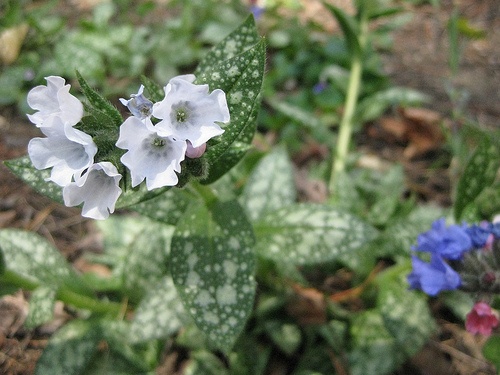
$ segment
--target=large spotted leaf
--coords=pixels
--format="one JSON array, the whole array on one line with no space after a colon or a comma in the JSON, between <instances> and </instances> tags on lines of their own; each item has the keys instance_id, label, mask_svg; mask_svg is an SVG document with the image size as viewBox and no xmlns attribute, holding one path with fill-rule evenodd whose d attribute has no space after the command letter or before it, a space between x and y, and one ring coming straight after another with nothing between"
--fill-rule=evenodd
<instances>
[{"instance_id":1,"label":"large spotted leaf","mask_svg":"<svg viewBox=\"0 0 500 375\"><path fill-rule=\"evenodd\" d=\"M454 207L454 215L457 222L461 219L466 210L475 200L483 190L493 184L497 175L498 170L500 166L499 149L486 138L482 142L478 147L468 162L458 183L457 190L457 194Z\"/></svg>"},{"instance_id":2,"label":"large spotted leaf","mask_svg":"<svg viewBox=\"0 0 500 375\"><path fill-rule=\"evenodd\" d=\"M35 233L14 229L2 229L0 232L0 248L4 256L7 270L14 272L36 284L42 284L56 287L63 286L68 286L74 290L84 293L88 292L87 288L82 284L81 279L73 270L62 256L59 251L55 248L42 237Z\"/></svg>"},{"instance_id":3,"label":"large spotted leaf","mask_svg":"<svg viewBox=\"0 0 500 375\"><path fill-rule=\"evenodd\" d=\"M210 209L203 205L193 205L178 223L171 245L171 271L175 285L185 307L200 330L206 334L209 341L215 346L225 351L230 350L243 328L252 308L255 290L254 270L255 262L253 250L254 240L252 228L239 204L233 200L228 202L216 202Z\"/></svg>"},{"instance_id":4,"label":"large spotted leaf","mask_svg":"<svg viewBox=\"0 0 500 375\"><path fill-rule=\"evenodd\" d=\"M29 157L27 155L19 158L7 161L5 161L6 166L16 175L35 190L40 193L60 203L63 203L62 195L62 191L61 187L52 182L45 180L50 177L50 170L38 170L33 166Z\"/></svg>"},{"instance_id":5,"label":"large spotted leaf","mask_svg":"<svg viewBox=\"0 0 500 375\"><path fill-rule=\"evenodd\" d=\"M278 147L260 161L250 176L245 186L241 200L242 204L251 220L255 221L265 214L294 203L296 196L296 192L292 165L284 148Z\"/></svg>"},{"instance_id":6,"label":"large spotted leaf","mask_svg":"<svg viewBox=\"0 0 500 375\"><path fill-rule=\"evenodd\" d=\"M219 138L217 143L211 143L204 157L210 165L208 176L202 182L210 183L218 179L236 164L243 156L250 146L256 127L256 118L260 104L260 93L263 80L265 61L265 45L263 40L259 40L253 18L250 17L237 29L216 46L199 65L195 72L197 84L209 84L210 90L221 89L226 93L231 119L229 124L224 127L225 132Z\"/></svg>"},{"instance_id":7,"label":"large spotted leaf","mask_svg":"<svg viewBox=\"0 0 500 375\"><path fill-rule=\"evenodd\" d=\"M182 327L182 320L187 315L170 276L166 276L147 291L137 308L130 326L129 337L131 342L136 343L148 341L156 339L165 339L174 333Z\"/></svg>"},{"instance_id":8,"label":"large spotted leaf","mask_svg":"<svg viewBox=\"0 0 500 375\"><path fill-rule=\"evenodd\" d=\"M267 214L254 224L257 241L256 247L259 254L265 257L273 259L281 263L285 262L298 265L314 264L341 259L346 254L358 250L376 236L376 230L355 216L345 212L336 210L333 206L312 204L303 204L283 207Z\"/></svg>"},{"instance_id":9,"label":"large spotted leaf","mask_svg":"<svg viewBox=\"0 0 500 375\"><path fill-rule=\"evenodd\" d=\"M377 305L387 330L395 339L398 344L399 350L403 351L409 357L413 356L422 348L436 328L436 325L428 307L426 297L421 294L409 292L407 286L406 278L408 273L408 267L404 265L402 266L394 266L384 272L377 277L377 285L379 291Z\"/></svg>"},{"instance_id":10,"label":"large spotted leaf","mask_svg":"<svg viewBox=\"0 0 500 375\"><path fill-rule=\"evenodd\" d=\"M215 66L222 60L227 60L253 47L260 39L256 28L255 21L252 15L249 15L243 23L227 36L209 52L205 56L201 61L197 69L197 73L202 72L206 67Z\"/></svg>"},{"instance_id":11,"label":"large spotted leaf","mask_svg":"<svg viewBox=\"0 0 500 375\"><path fill-rule=\"evenodd\" d=\"M54 287L40 286L31 293L29 304L29 309L25 324L27 328L31 329L50 321L53 317L57 290Z\"/></svg>"},{"instance_id":12,"label":"large spotted leaf","mask_svg":"<svg viewBox=\"0 0 500 375\"><path fill-rule=\"evenodd\" d=\"M55 375L82 374L92 360L93 356L97 353L99 340L101 339L97 325L93 322L89 320L85 321L81 320L73 320L65 325L57 331L52 336L36 365L35 371L35 375L44 375L48 374Z\"/></svg>"}]
</instances>

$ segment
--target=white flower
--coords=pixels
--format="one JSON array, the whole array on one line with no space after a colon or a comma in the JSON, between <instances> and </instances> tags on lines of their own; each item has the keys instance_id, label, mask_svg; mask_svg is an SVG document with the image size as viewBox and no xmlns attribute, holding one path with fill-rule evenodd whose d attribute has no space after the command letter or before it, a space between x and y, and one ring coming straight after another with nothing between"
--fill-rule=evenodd
<instances>
[{"instance_id":1,"label":"white flower","mask_svg":"<svg viewBox=\"0 0 500 375\"><path fill-rule=\"evenodd\" d=\"M28 117L36 126L41 127L48 126L46 120L50 117L55 115L60 117L65 124L67 122L73 125L77 124L81 119L83 115L83 105L78 99L69 93L71 85L65 85L65 80L57 76L46 76L47 86L42 85L34 87L27 95L27 101L30 107L38 111Z\"/></svg>"},{"instance_id":2,"label":"white flower","mask_svg":"<svg viewBox=\"0 0 500 375\"><path fill-rule=\"evenodd\" d=\"M63 198L66 206L76 206L83 203L82 212L82 216L100 220L108 218L109 214L114 212L116 202L122 191L119 186L119 182L122 177L118 172L115 166L108 162L102 162L91 165L88 170L73 182L63 188Z\"/></svg>"},{"instance_id":3,"label":"white flower","mask_svg":"<svg viewBox=\"0 0 500 375\"><path fill-rule=\"evenodd\" d=\"M195 79L195 75L185 75L172 78L165 88L165 99L153 105L153 116L162 120L155 126L159 129L158 132L163 136L171 136L178 140L190 141L193 147L198 147L207 142L211 138L222 134L225 131L215 122L229 122L230 116L225 94L222 90L216 89L209 94L209 89L208 85L196 85L192 83Z\"/></svg>"},{"instance_id":4,"label":"white flower","mask_svg":"<svg viewBox=\"0 0 500 375\"><path fill-rule=\"evenodd\" d=\"M53 116L46 120L46 126L40 127L46 138L33 138L28 145L28 154L35 168L40 169L52 168L51 176L47 179L61 186L65 186L71 182L74 175L78 175L85 169L92 165L94 157L97 151L97 147L93 141L91 136L73 127L68 122L64 123L61 118L57 116Z\"/></svg>"},{"instance_id":5,"label":"white flower","mask_svg":"<svg viewBox=\"0 0 500 375\"><path fill-rule=\"evenodd\" d=\"M128 150L121 158L121 162L130 169L132 181L132 187L136 186L146 179L147 190L150 190L165 186L175 186L178 182L178 178L176 173L181 171L180 162L184 160L186 149L186 142L181 140L177 140L169 136L159 136L157 129L148 117L142 121L135 117L130 117L121 125L119 138L116 144L117 147Z\"/></svg>"},{"instance_id":6,"label":"white flower","mask_svg":"<svg viewBox=\"0 0 500 375\"><path fill-rule=\"evenodd\" d=\"M132 94L131 99L127 100L122 98L119 99L122 104L128 107L128 108L132 114L142 120L146 118L151 116L152 112L153 103L143 95L144 87L145 86L141 85L137 94Z\"/></svg>"}]
</instances>

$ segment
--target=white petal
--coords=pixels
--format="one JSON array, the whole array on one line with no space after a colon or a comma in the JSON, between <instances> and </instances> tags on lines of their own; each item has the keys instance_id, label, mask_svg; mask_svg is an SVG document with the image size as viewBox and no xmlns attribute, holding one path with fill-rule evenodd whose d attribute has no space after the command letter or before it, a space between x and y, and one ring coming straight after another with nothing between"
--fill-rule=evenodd
<instances>
[{"instance_id":1,"label":"white petal","mask_svg":"<svg viewBox=\"0 0 500 375\"><path fill-rule=\"evenodd\" d=\"M97 219L106 219L110 213L114 212L116 202L122 191L119 187L119 182L122 176L118 173L116 167L112 164L108 162L95 163L80 177L74 182L68 185L63 188L63 198L66 206L76 206L83 203L82 212L82 216Z\"/></svg>"},{"instance_id":2,"label":"white petal","mask_svg":"<svg viewBox=\"0 0 500 375\"><path fill-rule=\"evenodd\" d=\"M205 143L210 139L216 136L221 135L224 131L216 122L228 122L230 119L229 111L225 94L222 90L218 89L209 94L209 90L208 85L195 85L181 77L174 77L165 88L166 95L164 99L153 106L153 116L162 120L156 126L160 135L165 136L172 136L180 140L188 140L192 143L193 147L198 147ZM184 120L178 120L178 113L184 114Z\"/></svg>"},{"instance_id":3,"label":"white petal","mask_svg":"<svg viewBox=\"0 0 500 375\"><path fill-rule=\"evenodd\" d=\"M40 85L34 88L28 93L27 100L30 107L38 111L33 114L28 116L31 122L40 127L47 126L46 120L50 117L55 115L60 117L63 121L75 125L80 121L83 115L83 105L78 99L69 93L70 85L65 85L65 79L55 76L46 77L47 82L47 86Z\"/></svg>"},{"instance_id":4,"label":"white petal","mask_svg":"<svg viewBox=\"0 0 500 375\"><path fill-rule=\"evenodd\" d=\"M130 117L120 126L120 135L116 145L120 148L128 150L121 158L121 162L130 170L133 188L146 179L146 185L149 190L165 186L173 186L177 184L178 178L176 172L181 172L180 162L184 160L186 148L186 142L176 140L170 137L159 136L156 128L148 118L144 123L135 117Z\"/></svg>"},{"instance_id":5,"label":"white petal","mask_svg":"<svg viewBox=\"0 0 500 375\"><path fill-rule=\"evenodd\" d=\"M57 117L52 117L49 122L49 126L41 128L47 138L35 138L30 141L28 145L28 153L35 168L40 169L53 168L49 179L59 185L64 186L70 183L74 175L89 167L93 162L93 158L97 151L97 147L90 136L72 127L69 123L63 124L61 119Z\"/></svg>"}]
</instances>

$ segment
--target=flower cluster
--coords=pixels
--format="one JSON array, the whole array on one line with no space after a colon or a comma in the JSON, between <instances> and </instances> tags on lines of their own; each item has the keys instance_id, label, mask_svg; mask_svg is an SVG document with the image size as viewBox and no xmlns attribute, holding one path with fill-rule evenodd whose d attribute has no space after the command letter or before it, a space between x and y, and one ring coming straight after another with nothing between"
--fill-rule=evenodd
<instances>
[{"instance_id":1,"label":"flower cluster","mask_svg":"<svg viewBox=\"0 0 500 375\"><path fill-rule=\"evenodd\" d=\"M177 173L181 173L181 162L186 158L197 158L203 155L208 140L225 132L217 123L227 123L230 118L225 93L219 89L209 92L208 85L195 85L195 75L185 75L172 78L164 88L165 96L160 102L153 103L143 95L143 86L129 99L120 99L121 103L128 107L132 115L121 124L118 138L115 143L116 147L126 150L120 160L122 165L115 165L107 160L96 160L98 147L91 136L78 129L84 114L84 108L79 99L69 93L70 87L62 77L52 76L46 78L47 84L35 87L28 93L27 102L36 112L28 117L46 137L32 139L28 146L28 154L35 168L40 169L52 168L49 180L62 187L64 203L68 206L83 205L81 215L96 219L104 219L114 212L115 205L122 192L120 185L122 176L118 171L126 167L130 170L132 188L146 180L146 188L150 190L166 186L175 186L178 182Z\"/></svg>"},{"instance_id":2,"label":"flower cluster","mask_svg":"<svg viewBox=\"0 0 500 375\"><path fill-rule=\"evenodd\" d=\"M433 223L431 230L419 235L417 239L417 245L411 249L416 252L430 253L430 262L423 261L417 255L412 255L412 271L407 278L411 289L420 289L429 295L435 296L442 291L460 289L468 292L488 294L500 292L500 223L492 223L484 222L478 225L466 225L468 224L446 226L445 219L441 218ZM498 320L491 310L488 304L484 302L478 302L468 316L466 326L469 331L474 333L491 334L491 328L498 324Z\"/></svg>"}]
</instances>

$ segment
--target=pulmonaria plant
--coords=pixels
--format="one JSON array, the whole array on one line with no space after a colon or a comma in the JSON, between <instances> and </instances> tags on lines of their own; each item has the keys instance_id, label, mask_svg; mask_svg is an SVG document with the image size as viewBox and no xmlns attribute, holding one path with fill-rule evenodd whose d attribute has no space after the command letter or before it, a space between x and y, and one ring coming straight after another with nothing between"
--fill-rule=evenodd
<instances>
[{"instance_id":1,"label":"pulmonaria plant","mask_svg":"<svg viewBox=\"0 0 500 375\"><path fill-rule=\"evenodd\" d=\"M83 104L75 97L69 93L70 87L63 78L54 76L46 77L47 85L34 87L28 95L28 104L38 112L27 116L47 137L31 139L28 149L29 156L35 168L42 169L52 168L49 180L63 187L63 200L68 207L83 204L82 216L102 220L114 212L116 203L122 191L120 184L124 167L130 170L132 189L146 180L147 190L178 185L178 174L182 172L181 162L186 158L199 158L204 154L209 140L225 132L217 123L229 123L230 116L225 94L220 88L209 92L208 84L198 85L193 83L196 77L192 74L172 78L164 89L165 97L156 104L144 96L144 85L129 100L119 99L133 114L119 126L119 136L115 143L116 147L127 151L120 159L121 165L116 165L102 157L94 161L99 149L92 136L77 128L83 117ZM152 116L156 116L155 125L152 121Z\"/></svg>"},{"instance_id":2,"label":"pulmonaria plant","mask_svg":"<svg viewBox=\"0 0 500 375\"><path fill-rule=\"evenodd\" d=\"M413 251L430 253L430 262L423 261L417 255L412 255L412 271L407 278L411 289L420 289L430 296L435 296L443 291L460 289L476 296L483 296L488 297L494 294L500 293L500 223L492 223L484 222L478 225L466 225L468 224L446 226L445 219L441 218L433 223L431 230L419 235L417 239L417 245L412 248ZM498 326L498 320L486 301L479 301L474 307L467 317L466 327L469 332L490 335L492 328Z\"/></svg>"},{"instance_id":3,"label":"pulmonaria plant","mask_svg":"<svg viewBox=\"0 0 500 375\"><path fill-rule=\"evenodd\" d=\"M87 373L94 365L100 353L98 347L103 341L112 341L124 350L125 357L113 361L126 364L128 373L149 373L153 371L151 357L160 358L160 352L152 355L150 349L157 350L185 324L195 324L212 348L229 353L243 329L254 305L255 287L255 233L243 207L236 198L218 197L218 190L207 186L222 177L242 159L252 143L261 96L265 61L265 42L258 34L253 17L249 17L202 59L193 74L174 77L161 86L145 77L137 91L119 100L126 117L110 102L90 86L77 71L77 77L85 102L69 93L71 88L62 77L52 76L46 78L46 83L31 90L27 102L35 112L28 116L44 135L31 140L28 155L5 163L13 172L38 191L67 206L81 206L83 216L101 220L124 206L146 217L122 215L97 224L117 237L119 252L109 253L113 270L105 287L72 271L57 251L35 234L17 230L0 230L0 285L5 282L32 290L30 327L36 327L52 320L54 301L59 300L87 312L68 324L68 333L76 326L83 327L74 351L75 367L70 369L65 362L64 373ZM39 374L52 373L61 362L58 350L68 348L57 334L36 367ZM129 369L129 359L138 366Z\"/></svg>"}]
</instances>

